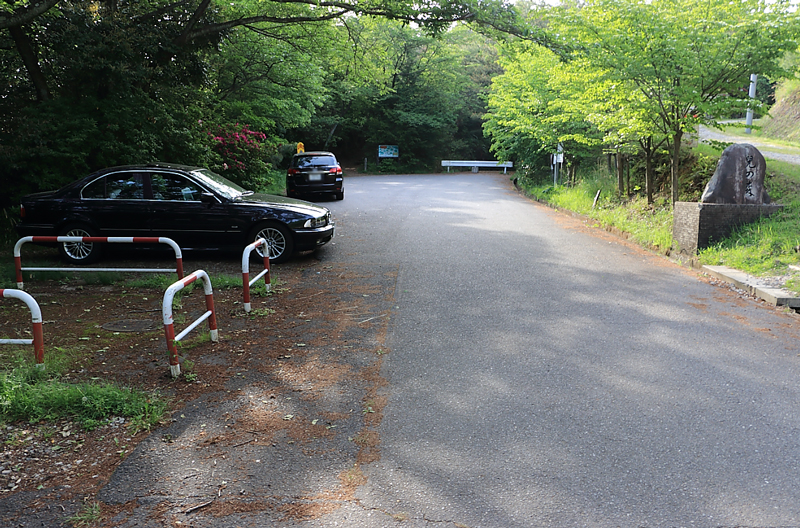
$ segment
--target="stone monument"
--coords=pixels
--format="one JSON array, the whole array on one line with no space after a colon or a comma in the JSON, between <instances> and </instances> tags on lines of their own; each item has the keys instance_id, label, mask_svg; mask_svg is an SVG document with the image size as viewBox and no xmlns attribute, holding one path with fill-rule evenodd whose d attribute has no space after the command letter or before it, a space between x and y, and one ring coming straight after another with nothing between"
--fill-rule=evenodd
<instances>
[{"instance_id":1,"label":"stone monument","mask_svg":"<svg viewBox=\"0 0 800 528\"><path fill-rule=\"evenodd\" d=\"M729 235L735 227L752 222L763 216L768 216L781 209L780 205L770 204L770 198L764 183L766 171L766 162L757 148L749 144L732 144L722 153L714 174L703 192L700 202L678 202L674 203L673 230L673 238L678 244L681 253L692 254L721 240Z\"/></svg>"},{"instance_id":2,"label":"stone monument","mask_svg":"<svg viewBox=\"0 0 800 528\"><path fill-rule=\"evenodd\" d=\"M726 148L720 158L714 174L705 189L700 201L704 203L750 204L758 205L769 204L770 200L768 193L764 185L766 170L766 163L763 156L757 148L749 144L733 144Z\"/></svg>"}]
</instances>

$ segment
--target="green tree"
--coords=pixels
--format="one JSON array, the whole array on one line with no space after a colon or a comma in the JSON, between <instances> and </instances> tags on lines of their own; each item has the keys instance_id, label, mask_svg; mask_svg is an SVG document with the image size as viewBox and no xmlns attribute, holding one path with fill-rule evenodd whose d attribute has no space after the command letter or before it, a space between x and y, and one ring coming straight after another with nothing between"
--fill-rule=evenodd
<instances>
[{"instance_id":1,"label":"green tree","mask_svg":"<svg viewBox=\"0 0 800 528\"><path fill-rule=\"evenodd\" d=\"M341 82L334 64L347 64L347 50L357 42L347 31L356 24L371 17L397 21L419 28L419 39L446 32L456 20L517 30L515 10L501 0L419 3L402 0L323 2L312 0L280 0L229 2L218 0L131 2L127 0L56 2L52 0L14 0L0 4L0 68L8 82L0 90L0 181L12 190L4 199L42 187L52 187L103 165L159 160L220 166L221 160L207 132L215 127L247 126L268 135L271 142L283 136L286 129L305 125L330 96L340 97L346 106L356 109L377 97L394 98L401 92L389 93L387 82ZM387 119L405 119L418 130L443 127L448 116L400 106ZM349 71L347 77L360 74L362 80L386 64L375 60L371 72ZM452 103L440 89L438 101L430 100L431 107L446 107ZM402 65L405 77L421 70L410 61ZM393 67L375 78L385 81L389 71L402 71ZM327 136L338 121L334 118L324 132ZM417 57L433 58L433 54L417 52ZM435 80L414 74L428 83ZM371 115L361 111L362 120Z\"/></svg>"},{"instance_id":2,"label":"green tree","mask_svg":"<svg viewBox=\"0 0 800 528\"><path fill-rule=\"evenodd\" d=\"M618 187L620 195L626 195L622 160L630 154L640 153L644 159L645 193L649 204L654 203L654 159L658 150L667 142L668 137L658 131L657 114L648 107L651 103L631 82L622 82L615 78L614 72L595 68L583 58L579 62L583 66L585 74L591 77L592 81L585 83L586 89L581 95L587 107L586 119L595 125L603 134L602 142L607 148L616 152L618 157L617 170ZM626 194L631 194L630 184Z\"/></svg>"},{"instance_id":3,"label":"green tree","mask_svg":"<svg viewBox=\"0 0 800 528\"><path fill-rule=\"evenodd\" d=\"M490 149L491 143L482 131L492 79L503 72L499 63L498 44L494 39L476 34L472 29L464 25L459 25L445 35L449 42L458 49L461 66L468 79L462 86L459 97L464 104L457 118L456 129L452 142L450 155L457 159L469 159L488 160L493 158Z\"/></svg>"},{"instance_id":4,"label":"green tree","mask_svg":"<svg viewBox=\"0 0 800 528\"><path fill-rule=\"evenodd\" d=\"M539 45L526 42L505 46L500 61L505 73L494 78L489 99L489 108L484 129L492 139L492 149L501 160L515 159L523 165L530 165L543 154L556 155L560 144L566 153L572 175L582 159L595 155L603 137L599 131L587 118L594 102L585 95L594 88L593 79L579 60L564 64L556 53Z\"/></svg>"},{"instance_id":5,"label":"green tree","mask_svg":"<svg viewBox=\"0 0 800 528\"><path fill-rule=\"evenodd\" d=\"M684 134L693 131L698 124L718 125L717 120L746 109L749 102L746 89L751 72L775 79L783 74L778 62L784 53L797 47L797 15L789 1L744 0L736 2L709 0L699 3L693 0L590 0L580 5L553 8L549 13L550 21L573 51L570 58L585 57L596 67L609 71L620 83L632 83L648 103L640 107L652 113L651 120L660 134L670 137L672 202L679 200L679 171L681 142Z\"/></svg>"},{"instance_id":6,"label":"green tree","mask_svg":"<svg viewBox=\"0 0 800 528\"><path fill-rule=\"evenodd\" d=\"M338 52L332 53L327 82L331 88L327 103L318 111L310 125L291 132L291 137L313 148L332 148L351 161L374 157L378 144L398 144L401 150L400 162L407 170L429 169L439 159L460 154L483 158L488 152L488 144L479 130L485 104L482 98L495 65L492 45L485 37L465 27L457 27L436 37L404 24L383 19L363 18L347 21L337 28L341 35Z\"/></svg>"},{"instance_id":7,"label":"green tree","mask_svg":"<svg viewBox=\"0 0 800 528\"><path fill-rule=\"evenodd\" d=\"M35 37L39 71L47 81L47 90L37 90L24 72L23 61L12 47L1 48L0 62L9 82L0 91L0 180L7 190L3 200L12 200L19 194L43 188L53 188L101 166L154 160L205 162L211 153L202 122L206 94L197 88L204 78L204 67L195 52L158 68L149 60L160 52L163 34L143 30L131 19L100 16L91 4L67 4L58 12L42 16L29 30L28 37Z\"/></svg>"},{"instance_id":8,"label":"green tree","mask_svg":"<svg viewBox=\"0 0 800 528\"><path fill-rule=\"evenodd\" d=\"M324 64L325 54L312 51L324 46L324 41L335 37L335 32L326 24L322 24L309 34L293 27L271 35L270 40L258 33L240 28L227 33L220 44L218 53L210 54L207 59L209 69L208 82L213 94L211 112L217 120L225 122L242 122L273 135L281 136L285 129L307 124L329 93L325 83Z\"/></svg>"},{"instance_id":9,"label":"green tree","mask_svg":"<svg viewBox=\"0 0 800 528\"><path fill-rule=\"evenodd\" d=\"M314 0L270 0L262 2L246 0L242 2L232 3L219 0L201 0L197 3L155 1L142 4L113 1L65 5L67 10L76 5L91 13L96 21L108 18L133 20L142 33L160 34L160 51L149 59L163 67L184 53L210 42L218 41L221 35L237 27L244 27L266 36L282 35L281 29L291 26L308 27L322 22L345 19L352 16L375 16L414 24L434 34L444 31L455 21L467 21L490 26L501 26L509 30L516 29L516 12L500 0L479 0L418 3L401 0L388 1L382 0L321 2ZM50 98L50 87L39 56L38 43L46 39L46 32L41 32L42 20L59 16L55 11L57 0L18 0L0 4L0 30L7 30L22 61L39 100Z\"/></svg>"}]
</instances>

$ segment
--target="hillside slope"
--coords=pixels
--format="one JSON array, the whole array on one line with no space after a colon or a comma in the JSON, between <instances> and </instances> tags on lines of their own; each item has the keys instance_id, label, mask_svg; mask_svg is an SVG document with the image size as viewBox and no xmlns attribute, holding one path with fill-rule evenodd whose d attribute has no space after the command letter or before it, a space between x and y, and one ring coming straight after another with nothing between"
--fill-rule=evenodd
<instances>
[{"instance_id":1,"label":"hillside slope","mask_svg":"<svg viewBox=\"0 0 800 528\"><path fill-rule=\"evenodd\" d=\"M770 118L764 120L762 131L763 136L786 141L800 141L800 85L777 101L770 110Z\"/></svg>"}]
</instances>

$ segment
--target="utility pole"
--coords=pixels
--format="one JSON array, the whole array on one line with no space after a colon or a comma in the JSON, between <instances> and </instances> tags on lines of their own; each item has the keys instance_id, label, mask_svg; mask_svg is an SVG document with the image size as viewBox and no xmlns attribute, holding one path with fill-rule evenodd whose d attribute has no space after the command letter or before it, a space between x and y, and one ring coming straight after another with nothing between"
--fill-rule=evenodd
<instances>
[{"instance_id":1,"label":"utility pole","mask_svg":"<svg viewBox=\"0 0 800 528\"><path fill-rule=\"evenodd\" d=\"M748 105L748 108L746 116L746 128L745 132L750 135L753 119L753 112L752 105ZM750 99L754 99L756 95L757 74L751 74L750 78L749 95Z\"/></svg>"}]
</instances>

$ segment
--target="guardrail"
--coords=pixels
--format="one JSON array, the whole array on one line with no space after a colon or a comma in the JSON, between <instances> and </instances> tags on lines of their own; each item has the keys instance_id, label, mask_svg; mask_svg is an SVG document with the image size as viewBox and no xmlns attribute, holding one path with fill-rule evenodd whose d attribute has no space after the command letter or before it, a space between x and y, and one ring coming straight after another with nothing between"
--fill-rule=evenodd
<instances>
[{"instance_id":1,"label":"guardrail","mask_svg":"<svg viewBox=\"0 0 800 528\"><path fill-rule=\"evenodd\" d=\"M162 312L166 338L170 359L170 372L173 377L177 377L181 374L177 351L177 343L192 330L208 318L211 341L218 342L218 332L213 297L213 292L210 279L205 271L197 270L185 278L174 283L165 291L162 306ZM203 280L207 311L179 334L175 336L172 308L174 295L181 290L198 279Z\"/></svg>"},{"instance_id":2,"label":"guardrail","mask_svg":"<svg viewBox=\"0 0 800 528\"><path fill-rule=\"evenodd\" d=\"M181 249L172 239L163 237L83 237L61 236L28 236L20 239L16 244L14 250L14 256L16 271L17 286L21 289L24 287L22 271L31 271L106 272L176 272L179 278L183 278L184 274ZM176 259L176 269L158 268L99 268L71 267L67 268L51 267L21 267L21 247L26 243L62 243L64 242L105 243L138 243L153 244L157 243L169 245L175 253Z\"/></svg>"},{"instance_id":3,"label":"guardrail","mask_svg":"<svg viewBox=\"0 0 800 528\"><path fill-rule=\"evenodd\" d=\"M33 330L32 328L33 339L0 339L0 344L33 344L34 348L34 353L37 366L43 366L44 346L42 326L43 322L41 310L38 304L32 296L24 291L13 289L0 289L0 297L5 298L15 298L23 301L31 311Z\"/></svg>"},{"instance_id":4,"label":"guardrail","mask_svg":"<svg viewBox=\"0 0 800 528\"><path fill-rule=\"evenodd\" d=\"M513 168L513 162L485 161L450 160L442 160L441 165L448 168L448 172L450 172L450 167L471 167L473 172L478 172L479 167L494 168L503 168L503 173L506 174L508 168Z\"/></svg>"},{"instance_id":5,"label":"guardrail","mask_svg":"<svg viewBox=\"0 0 800 528\"><path fill-rule=\"evenodd\" d=\"M245 247L242 257L242 275L244 295L244 306L245 312L251 312L250 287L264 275L267 292L271 290L271 283L269 255L269 249L265 239L261 238ZM249 264L251 252L261 245L265 247L263 254L264 270L251 280L249 278Z\"/></svg>"}]
</instances>

